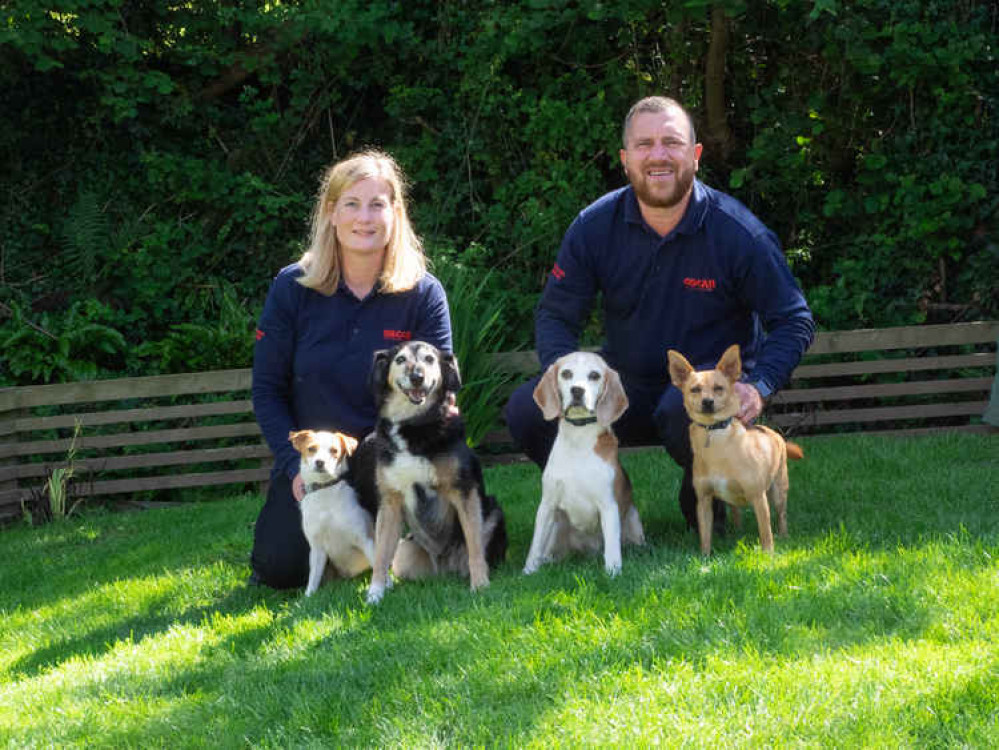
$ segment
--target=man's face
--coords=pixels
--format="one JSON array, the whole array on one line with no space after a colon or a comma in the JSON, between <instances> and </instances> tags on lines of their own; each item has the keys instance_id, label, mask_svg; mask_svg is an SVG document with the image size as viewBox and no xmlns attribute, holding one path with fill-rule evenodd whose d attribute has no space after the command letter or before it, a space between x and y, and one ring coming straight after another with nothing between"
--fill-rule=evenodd
<instances>
[{"instance_id":1,"label":"man's face","mask_svg":"<svg viewBox=\"0 0 999 750\"><path fill-rule=\"evenodd\" d=\"M675 107L662 112L642 112L633 117L628 130L625 148L620 151L621 162L640 202L648 207L669 208L681 202L690 192L702 150L701 144L692 144L689 123L683 112Z\"/></svg>"}]
</instances>

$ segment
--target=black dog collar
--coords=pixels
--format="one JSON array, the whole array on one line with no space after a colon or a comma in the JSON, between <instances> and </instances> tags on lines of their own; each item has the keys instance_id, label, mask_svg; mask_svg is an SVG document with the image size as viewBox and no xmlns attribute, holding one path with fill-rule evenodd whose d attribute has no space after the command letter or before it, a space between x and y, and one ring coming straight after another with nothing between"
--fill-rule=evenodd
<instances>
[{"instance_id":1,"label":"black dog collar","mask_svg":"<svg viewBox=\"0 0 999 750\"><path fill-rule=\"evenodd\" d=\"M309 484L306 488L306 494L308 494L323 489L334 486L340 482L344 481L344 477L340 477L340 478L326 482Z\"/></svg>"},{"instance_id":2,"label":"black dog collar","mask_svg":"<svg viewBox=\"0 0 999 750\"><path fill-rule=\"evenodd\" d=\"M597 416L591 416L584 418L573 418L565 417L565 421L574 426L583 426L595 423L597 422Z\"/></svg>"},{"instance_id":3,"label":"black dog collar","mask_svg":"<svg viewBox=\"0 0 999 750\"><path fill-rule=\"evenodd\" d=\"M730 417L720 422L714 423L710 425L705 425L698 423L700 426L709 431L725 429L730 425L733 420L733 417Z\"/></svg>"},{"instance_id":4,"label":"black dog collar","mask_svg":"<svg viewBox=\"0 0 999 750\"><path fill-rule=\"evenodd\" d=\"M708 425L698 423L694 423L706 430L706 435L705 446L707 447L710 443L710 432L713 431L722 430L728 427L733 421L733 417L730 417L722 421Z\"/></svg>"}]
</instances>

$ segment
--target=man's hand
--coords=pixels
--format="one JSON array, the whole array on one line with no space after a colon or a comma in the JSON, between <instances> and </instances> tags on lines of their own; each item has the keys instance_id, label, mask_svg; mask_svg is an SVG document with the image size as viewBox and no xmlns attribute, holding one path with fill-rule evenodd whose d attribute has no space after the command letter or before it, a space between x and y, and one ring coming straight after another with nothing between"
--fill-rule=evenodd
<instances>
[{"instance_id":1,"label":"man's hand","mask_svg":"<svg viewBox=\"0 0 999 750\"><path fill-rule=\"evenodd\" d=\"M759 415L762 411L764 404L763 399L758 390L753 386L749 384L737 381L734 385L735 391L739 398L740 402L740 409L736 417L745 425L750 425Z\"/></svg>"},{"instance_id":2,"label":"man's hand","mask_svg":"<svg viewBox=\"0 0 999 750\"><path fill-rule=\"evenodd\" d=\"M297 474L292 481L292 489L293 495L298 502L301 502L305 494L304 480L302 479L301 474Z\"/></svg>"}]
</instances>

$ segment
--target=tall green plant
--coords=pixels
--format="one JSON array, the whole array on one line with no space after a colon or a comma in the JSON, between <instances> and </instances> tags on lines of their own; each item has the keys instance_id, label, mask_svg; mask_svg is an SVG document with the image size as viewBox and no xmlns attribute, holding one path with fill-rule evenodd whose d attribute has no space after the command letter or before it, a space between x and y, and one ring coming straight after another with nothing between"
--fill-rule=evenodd
<instances>
[{"instance_id":1,"label":"tall green plant","mask_svg":"<svg viewBox=\"0 0 999 750\"><path fill-rule=\"evenodd\" d=\"M22 511L34 525L52 521L60 521L70 516L81 502L82 498L70 505L71 488L76 475L77 442L82 431L82 423L76 419L70 444L64 459L60 465L50 470L42 487L33 492L34 496L29 504L22 503Z\"/></svg>"},{"instance_id":2,"label":"tall green plant","mask_svg":"<svg viewBox=\"0 0 999 750\"><path fill-rule=\"evenodd\" d=\"M494 353L521 348L524 336L514 335L505 327L502 315L504 299L497 288L497 277L490 271L483 272L446 256L434 264L434 270L444 286L448 297L452 323L453 345L462 377L463 387L458 396L458 404L466 425L468 444L473 447L479 444L485 435L497 425L501 408L505 402L512 376L495 368Z\"/></svg>"}]
</instances>

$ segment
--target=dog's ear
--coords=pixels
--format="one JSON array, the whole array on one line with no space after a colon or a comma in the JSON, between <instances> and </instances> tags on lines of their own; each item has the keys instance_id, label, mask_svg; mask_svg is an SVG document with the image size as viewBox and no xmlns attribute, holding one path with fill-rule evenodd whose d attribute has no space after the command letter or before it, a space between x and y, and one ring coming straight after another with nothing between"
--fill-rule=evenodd
<instances>
[{"instance_id":1,"label":"dog's ear","mask_svg":"<svg viewBox=\"0 0 999 750\"><path fill-rule=\"evenodd\" d=\"M738 344L733 344L724 352L715 369L720 371L725 375L727 379L733 382L738 381L741 375L741 363L740 350Z\"/></svg>"},{"instance_id":2,"label":"dog's ear","mask_svg":"<svg viewBox=\"0 0 999 750\"><path fill-rule=\"evenodd\" d=\"M377 350L373 356L372 366L369 378L369 387L371 392L374 396L376 404L381 405L387 386L387 381L388 373L393 354L396 349Z\"/></svg>"},{"instance_id":3,"label":"dog's ear","mask_svg":"<svg viewBox=\"0 0 999 750\"><path fill-rule=\"evenodd\" d=\"M343 433L338 432L336 435L342 454L349 456L353 455L358 445L357 439Z\"/></svg>"},{"instance_id":4,"label":"dog's ear","mask_svg":"<svg viewBox=\"0 0 999 750\"><path fill-rule=\"evenodd\" d=\"M605 371L605 378L604 387L596 403L595 411L599 425L608 426L617 421L628 408L629 402L621 382L619 374L609 366Z\"/></svg>"},{"instance_id":5,"label":"dog's ear","mask_svg":"<svg viewBox=\"0 0 999 750\"><path fill-rule=\"evenodd\" d=\"M440 354L443 386L444 390L457 393L461 389L462 385L461 378L458 366L457 360L453 353L441 351Z\"/></svg>"},{"instance_id":6,"label":"dog's ear","mask_svg":"<svg viewBox=\"0 0 999 750\"><path fill-rule=\"evenodd\" d=\"M544 419L549 421L555 419L560 415L561 409L560 399L557 386L557 379L559 364L556 362L550 365L533 391L533 399L542 410Z\"/></svg>"},{"instance_id":7,"label":"dog's ear","mask_svg":"<svg viewBox=\"0 0 999 750\"><path fill-rule=\"evenodd\" d=\"M694 372L694 369L686 358L681 354L675 350L669 350L667 354L668 357L670 378L673 385L681 390L686 379Z\"/></svg>"},{"instance_id":8,"label":"dog's ear","mask_svg":"<svg viewBox=\"0 0 999 750\"><path fill-rule=\"evenodd\" d=\"M307 430L300 431L293 431L289 433L289 440L297 451L301 452L307 445L310 439L311 431Z\"/></svg>"}]
</instances>

